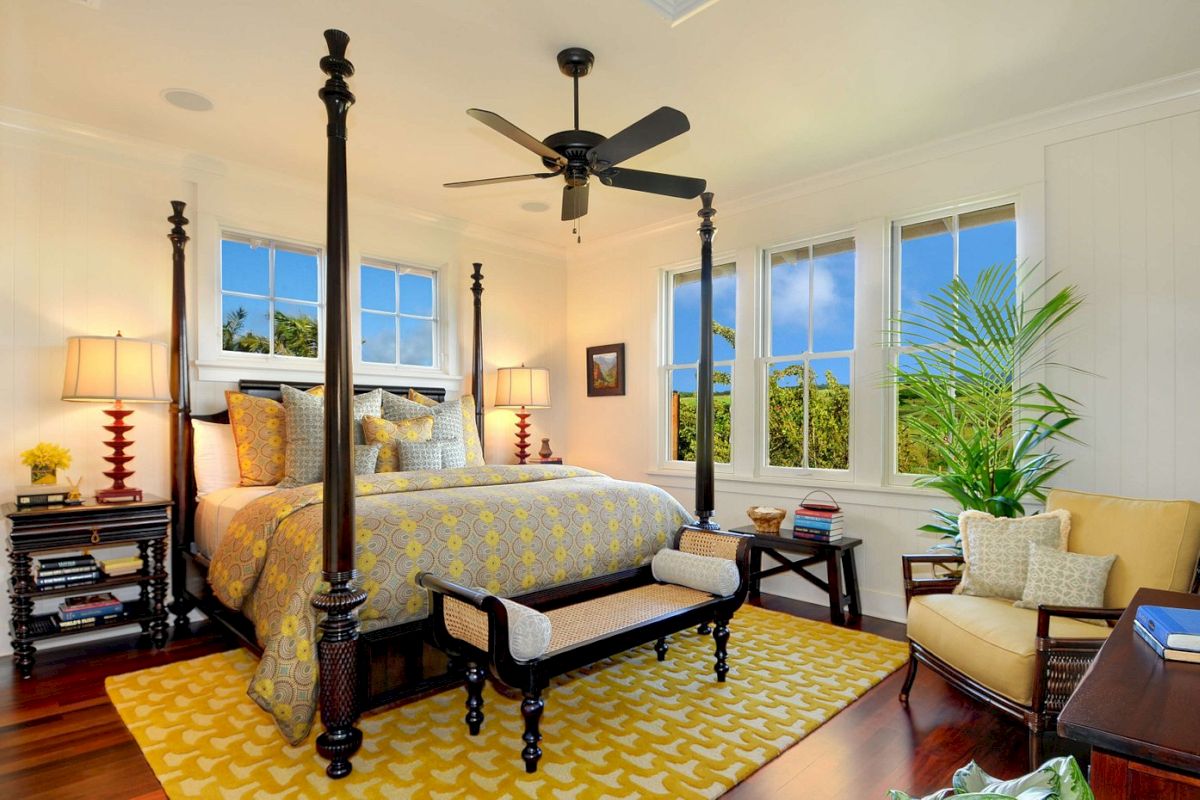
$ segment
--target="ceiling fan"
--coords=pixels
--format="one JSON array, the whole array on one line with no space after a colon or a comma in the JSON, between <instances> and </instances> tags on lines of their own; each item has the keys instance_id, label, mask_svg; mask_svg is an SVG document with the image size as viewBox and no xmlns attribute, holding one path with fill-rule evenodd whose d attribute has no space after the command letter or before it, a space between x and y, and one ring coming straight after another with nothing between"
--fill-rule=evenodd
<instances>
[{"instance_id":1,"label":"ceiling fan","mask_svg":"<svg viewBox=\"0 0 1200 800\"><path fill-rule=\"evenodd\" d=\"M686 116L678 110L664 106L610 137L579 129L579 79L589 74L594 63L593 53L581 47L570 47L557 54L560 71L574 81L574 129L555 133L540 141L495 113L475 108L468 109L467 114L538 155L549 171L485 179L445 183L445 187L456 188L562 176L565 180L562 203L562 220L577 220L588 212L589 176L595 175L603 185L688 199L697 197L706 189L706 183L703 179L630 169L619 165L631 158L689 130L690 125Z\"/></svg>"}]
</instances>

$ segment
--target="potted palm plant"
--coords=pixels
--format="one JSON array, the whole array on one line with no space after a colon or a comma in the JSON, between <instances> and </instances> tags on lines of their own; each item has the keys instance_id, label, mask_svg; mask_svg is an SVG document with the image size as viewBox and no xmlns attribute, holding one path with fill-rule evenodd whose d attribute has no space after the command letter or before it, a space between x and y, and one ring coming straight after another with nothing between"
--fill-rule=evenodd
<instances>
[{"instance_id":1,"label":"potted palm plant","mask_svg":"<svg viewBox=\"0 0 1200 800\"><path fill-rule=\"evenodd\" d=\"M889 377L899 397L899 438L903 445L921 454L919 469L925 471L914 484L942 491L964 510L974 509L1005 517L1023 516L1029 500L1044 501L1046 484L1070 462L1052 448L1060 440L1076 441L1068 430L1079 421L1078 403L1047 385L1042 378L1048 368L1058 367L1080 371L1057 362L1054 355L1065 325L1083 301L1076 287L1066 286L1051 292L1052 277L1017 296L1013 264L988 267L972 285L957 278L919 304L918 310L892 321L903 337L902 358L890 367ZM934 510L935 521L919 528L945 537L938 549L960 550L957 511Z\"/></svg>"}]
</instances>

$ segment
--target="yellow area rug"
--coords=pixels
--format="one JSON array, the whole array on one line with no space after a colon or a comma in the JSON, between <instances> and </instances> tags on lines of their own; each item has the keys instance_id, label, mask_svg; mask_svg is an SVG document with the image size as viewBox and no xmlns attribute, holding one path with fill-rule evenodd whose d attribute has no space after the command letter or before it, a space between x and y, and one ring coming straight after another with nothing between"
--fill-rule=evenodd
<instances>
[{"instance_id":1,"label":"yellow area rug","mask_svg":"<svg viewBox=\"0 0 1200 800\"><path fill-rule=\"evenodd\" d=\"M245 695L256 662L249 652L237 650L108 678L106 691L170 798L264 799L269 798L488 798L716 798L840 711L907 661L905 644L747 605L731 623L728 682L715 682L712 638L689 631L670 637L668 659L660 664L649 644L555 680L547 692L542 726L544 755L535 774L526 775L520 756L522 727L518 700L498 694L489 682L485 695L485 721L480 736L470 737L463 719L465 692L462 687L362 718L364 740L350 777L336 783L327 779L311 740L299 747L287 747L270 717Z\"/></svg>"}]
</instances>

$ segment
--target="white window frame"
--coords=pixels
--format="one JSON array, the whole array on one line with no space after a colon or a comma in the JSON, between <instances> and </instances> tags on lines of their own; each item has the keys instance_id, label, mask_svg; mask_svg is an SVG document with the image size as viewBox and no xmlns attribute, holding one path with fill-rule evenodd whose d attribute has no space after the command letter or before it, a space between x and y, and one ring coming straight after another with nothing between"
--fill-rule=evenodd
<instances>
[{"instance_id":1,"label":"white window frame","mask_svg":"<svg viewBox=\"0 0 1200 800\"><path fill-rule=\"evenodd\" d=\"M216 293L214 307L217 334L217 347L220 357L259 364L268 363L291 368L306 369L319 368L324 359L324 337L326 318L325 278L326 262L324 251L320 246L283 237L256 234L228 227L221 227L217 246ZM268 334L270 353L253 353L225 350L219 335L224 323L223 300L226 295L269 301L272 307L278 301L314 305L310 302L278 297L275 293L275 253L277 248L317 256L317 293L318 349L315 357L292 356L275 353L273 313L268 316ZM224 290L223 282L222 244L226 241L240 242L255 247L268 247L268 295L258 295Z\"/></svg>"},{"instance_id":2,"label":"white window frame","mask_svg":"<svg viewBox=\"0 0 1200 800\"><path fill-rule=\"evenodd\" d=\"M672 290L675 276L684 273L698 271L702 266L695 261L661 270L660 289L660 319L664 321L661 326L658 389L656 403L656 417L659 421L657 456L659 467L670 470L694 470L694 462L670 458L670 401L672 372L681 369L693 369L697 371L697 390L699 386L698 368L700 363L672 363L674 323L674 315ZM734 469L736 441L733 416L736 405L735 393L737 385L735 371L738 350L735 345L735 359L713 361L714 372L719 368L727 368L730 377L731 415L730 446L730 459L728 463L714 461L714 472L721 474L733 474ZM733 264L735 273L735 287L739 282L739 263L732 253L721 257L713 256L713 268Z\"/></svg>"},{"instance_id":3,"label":"white window frame","mask_svg":"<svg viewBox=\"0 0 1200 800\"><path fill-rule=\"evenodd\" d=\"M354 353L355 363L365 370L407 371L411 370L441 372L443 368L443 348L441 325L443 319L441 273L437 268L412 264L391 259L364 256L358 259L355 274L355 297L357 302L353 306L353 329L357 345ZM368 361L363 358L362 335L362 320L365 313L392 317L396 322L397 361L391 363ZM433 326L431 365L408 364L400 361L399 320L404 318L431 321ZM363 290L361 275L363 266L378 269L392 270L396 273L395 286L396 312L388 312L371 310L364 307L362 294ZM432 313L429 317L400 312L399 276L404 274L418 274L430 277L433 283Z\"/></svg>"},{"instance_id":4,"label":"white window frame","mask_svg":"<svg viewBox=\"0 0 1200 800\"><path fill-rule=\"evenodd\" d=\"M959 277L959 217L964 214L1010 204L1014 206L1014 220L1016 224L1016 263L1020 263L1022 239L1021 222L1022 204L1019 194L1005 194L984 200L952 205L933 211L890 219L889 224L887 253L889 282L886 310L883 329L885 333L886 365L895 366L903 355L913 351L912 346L901 344L901 332L893 322L899 315L902 289L902 273L900 237L903 226L951 217L953 276ZM912 487L919 475L914 473L903 473L898 470L898 435L899 429L898 388L890 382L886 386L885 423L887 460L884 470L886 483L891 486ZM1020 276L1018 271L1017 297L1021 294Z\"/></svg>"},{"instance_id":5,"label":"white window frame","mask_svg":"<svg viewBox=\"0 0 1200 800\"><path fill-rule=\"evenodd\" d=\"M760 288L757 305L759 351L755 373L758 386L755 414L757 421L756 474L763 477L817 479L843 482L854 481L856 433L854 399L856 392L856 351L858 347L857 325L859 281L858 246L854 228L837 232L778 244L762 250L759 260ZM848 465L846 469L780 466L769 464L769 426L765 406L769 402L768 383L770 371L774 364L800 361L807 365L814 361L830 358L847 358L849 362L849 387L851 395L848 452ZM814 283L810 265L808 316L808 350L801 354L771 356L771 257L778 252L808 247L811 265L813 247L848 239L854 241L854 296L851 303L856 316L854 340L850 350L819 352L812 351L814 313L812 295ZM805 424L804 457L808 458L808 428L809 400L806 380L804 403Z\"/></svg>"}]
</instances>

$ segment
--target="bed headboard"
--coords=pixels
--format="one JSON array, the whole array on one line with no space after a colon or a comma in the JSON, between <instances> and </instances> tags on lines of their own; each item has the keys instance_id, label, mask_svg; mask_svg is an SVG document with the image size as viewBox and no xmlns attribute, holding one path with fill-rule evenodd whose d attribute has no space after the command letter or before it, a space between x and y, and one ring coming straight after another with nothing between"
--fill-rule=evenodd
<instances>
[{"instance_id":1,"label":"bed headboard","mask_svg":"<svg viewBox=\"0 0 1200 800\"><path fill-rule=\"evenodd\" d=\"M446 389L438 387L415 387L389 385L385 386L370 384L354 384L353 388L354 394L361 394L380 389L405 397L410 389L439 402L445 400ZM280 382L274 381L243 379L238 382L238 391L250 395L277 400L281 400ZM228 410L223 410L212 414L190 414L189 419L194 420L227 424L229 421ZM319 383L286 381L284 383L301 391L305 391L319 385Z\"/></svg>"}]
</instances>

